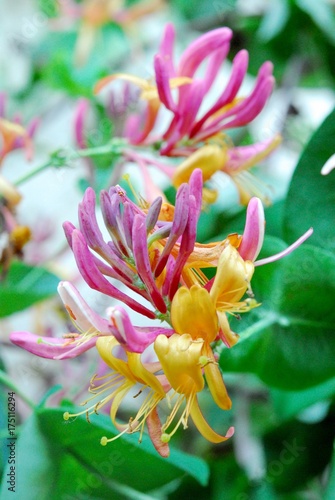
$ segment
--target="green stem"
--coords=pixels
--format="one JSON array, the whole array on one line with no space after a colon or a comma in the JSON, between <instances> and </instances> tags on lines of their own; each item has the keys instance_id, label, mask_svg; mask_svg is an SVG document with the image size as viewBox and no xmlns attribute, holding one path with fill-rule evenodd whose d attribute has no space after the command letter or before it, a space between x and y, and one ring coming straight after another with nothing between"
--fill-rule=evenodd
<instances>
[{"instance_id":1,"label":"green stem","mask_svg":"<svg viewBox=\"0 0 335 500\"><path fill-rule=\"evenodd\" d=\"M79 158L103 156L103 155L114 154L120 155L123 149L128 143L123 139L117 138L103 146L72 151L67 152L62 150L52 153L48 162L40 166L25 174L14 183L15 186L19 186L47 168L52 167L59 168L65 166L68 162Z\"/></svg>"},{"instance_id":2,"label":"green stem","mask_svg":"<svg viewBox=\"0 0 335 500\"><path fill-rule=\"evenodd\" d=\"M18 395L22 400L26 402L26 403L31 409L35 409L35 405L33 401L24 394L8 376L3 370L0 370L0 383L4 384L6 386Z\"/></svg>"},{"instance_id":3,"label":"green stem","mask_svg":"<svg viewBox=\"0 0 335 500\"><path fill-rule=\"evenodd\" d=\"M14 183L15 186L18 186L22 184L42 171L52 165L50 164L52 163L48 162L36 168L25 174Z\"/></svg>"},{"instance_id":4,"label":"green stem","mask_svg":"<svg viewBox=\"0 0 335 500\"><path fill-rule=\"evenodd\" d=\"M110 154L120 154L123 147L125 147L127 143L122 139L119 139L112 141L107 144L103 146L78 150L72 155L69 156L69 159L75 159L79 157L92 157L105 155Z\"/></svg>"}]
</instances>

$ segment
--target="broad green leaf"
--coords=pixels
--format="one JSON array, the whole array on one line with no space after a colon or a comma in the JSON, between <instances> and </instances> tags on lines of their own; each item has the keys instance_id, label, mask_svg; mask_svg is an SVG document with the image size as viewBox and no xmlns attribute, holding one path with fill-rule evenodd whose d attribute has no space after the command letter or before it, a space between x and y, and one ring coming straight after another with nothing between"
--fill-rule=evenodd
<instances>
[{"instance_id":1,"label":"broad green leaf","mask_svg":"<svg viewBox=\"0 0 335 500\"><path fill-rule=\"evenodd\" d=\"M108 417L104 415L94 416L89 424L83 416L69 422L63 421L63 413L66 408L52 409L39 408L36 412L26 423L17 442L17 454L20 458L17 464L17 491L27 500L38 498L111 498L115 499L132 498L137 499L151 498L149 492L187 474L197 479L200 484L205 485L208 480L208 469L205 461L173 449L168 459L161 458L154 449L148 437L144 436L141 444L138 443L138 436L126 436L118 439L104 447L100 443L101 436L111 437L116 434L111 425ZM6 495L6 488L4 484L0 493L1 498L13 498ZM30 458L34 449L34 459Z\"/></svg>"},{"instance_id":2,"label":"broad green leaf","mask_svg":"<svg viewBox=\"0 0 335 500\"><path fill-rule=\"evenodd\" d=\"M315 133L304 151L300 159L292 179L289 190L284 211L284 232L286 240L293 241L310 227L314 227L314 233L310 239L311 243L330 250L335 250L335 232L334 228L335 200L335 171L323 177L320 172L323 165L334 153L335 121L335 109Z\"/></svg>"},{"instance_id":3,"label":"broad green leaf","mask_svg":"<svg viewBox=\"0 0 335 500\"><path fill-rule=\"evenodd\" d=\"M282 420L290 419L306 408L320 401L323 401L335 396L335 378L332 378L321 384L302 391L282 391L277 389L273 389L270 391L271 397L276 415Z\"/></svg>"},{"instance_id":4,"label":"broad green leaf","mask_svg":"<svg viewBox=\"0 0 335 500\"><path fill-rule=\"evenodd\" d=\"M313 246L305 245L278 263L278 271L271 276L268 283L263 268L261 282L257 281L257 268L254 280L257 300L264 300L264 305L255 310L255 322L241 333L241 339L233 348L223 350L219 363L224 371L249 372L258 375L263 381L271 386L287 390L303 390L322 383L335 376L335 369L333 353L335 352L335 309L333 303L335 292L335 256L329 252ZM267 293L271 299L266 301Z\"/></svg>"},{"instance_id":5,"label":"broad green leaf","mask_svg":"<svg viewBox=\"0 0 335 500\"><path fill-rule=\"evenodd\" d=\"M56 294L59 278L42 267L34 266L30 266L18 261L11 264L9 271L4 280L0 282L0 317L4 317L25 309L33 304L50 297Z\"/></svg>"}]
</instances>

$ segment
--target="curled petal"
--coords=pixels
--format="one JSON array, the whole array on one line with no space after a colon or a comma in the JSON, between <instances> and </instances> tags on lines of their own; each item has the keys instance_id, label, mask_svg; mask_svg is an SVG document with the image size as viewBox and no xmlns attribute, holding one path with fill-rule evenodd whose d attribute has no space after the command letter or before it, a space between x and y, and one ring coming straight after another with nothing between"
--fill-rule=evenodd
<instances>
[{"instance_id":1,"label":"curled petal","mask_svg":"<svg viewBox=\"0 0 335 500\"><path fill-rule=\"evenodd\" d=\"M173 327L177 333L182 334L187 332L193 339L202 338L208 342L212 342L217 337L218 325L216 311L208 292L204 289L197 286L193 286L189 289L183 286L177 290L174 296L171 307L171 319Z\"/></svg>"},{"instance_id":2,"label":"curled petal","mask_svg":"<svg viewBox=\"0 0 335 500\"><path fill-rule=\"evenodd\" d=\"M225 44L229 44L233 32L228 28L224 27L213 30L199 37L193 42L189 46L183 53L180 59L178 70L179 75L192 77L198 67L205 58L214 51L219 50L223 50Z\"/></svg>"},{"instance_id":3,"label":"curled petal","mask_svg":"<svg viewBox=\"0 0 335 500\"><path fill-rule=\"evenodd\" d=\"M217 273L210 291L210 295L217 308L225 308L234 303L238 302L245 293L249 285L254 269L252 262L248 261L244 261L236 249L230 244L228 244L221 253L218 264Z\"/></svg>"},{"instance_id":4,"label":"curled petal","mask_svg":"<svg viewBox=\"0 0 335 500\"><path fill-rule=\"evenodd\" d=\"M216 362L212 351L210 346L206 343L204 346L202 354L208 358L208 361L204 368L205 377L212 396L215 402L221 409L226 410L231 409L232 405L231 399L229 397L221 374L220 369Z\"/></svg>"},{"instance_id":5,"label":"curled petal","mask_svg":"<svg viewBox=\"0 0 335 500\"><path fill-rule=\"evenodd\" d=\"M58 284L58 292L70 316L78 327L79 330L86 332L94 330L101 332L109 333L110 329L107 320L101 318L98 314L93 311L82 297L74 285L69 282L63 281Z\"/></svg>"},{"instance_id":6,"label":"curled petal","mask_svg":"<svg viewBox=\"0 0 335 500\"><path fill-rule=\"evenodd\" d=\"M116 306L107 310L107 313L115 330L114 334L121 345L123 345L126 350L130 352L141 353L152 343L153 343L157 336L161 334L171 332L167 329L153 327L144 331L139 328L133 326L128 314L122 307Z\"/></svg>"},{"instance_id":7,"label":"curled petal","mask_svg":"<svg viewBox=\"0 0 335 500\"><path fill-rule=\"evenodd\" d=\"M233 64L230 79L223 92L219 98L216 102L194 126L190 135L190 137L194 137L209 117L228 104L232 102L235 98L241 86L247 70L248 64L248 53L246 50L242 50L234 57Z\"/></svg>"},{"instance_id":8,"label":"curled petal","mask_svg":"<svg viewBox=\"0 0 335 500\"><path fill-rule=\"evenodd\" d=\"M217 433L212 429L204 418L199 406L197 399L195 398L190 411L190 415L195 425L200 433L209 441L216 444L225 441L231 437L234 433L234 428L232 427L229 428L225 436L223 436Z\"/></svg>"}]
</instances>

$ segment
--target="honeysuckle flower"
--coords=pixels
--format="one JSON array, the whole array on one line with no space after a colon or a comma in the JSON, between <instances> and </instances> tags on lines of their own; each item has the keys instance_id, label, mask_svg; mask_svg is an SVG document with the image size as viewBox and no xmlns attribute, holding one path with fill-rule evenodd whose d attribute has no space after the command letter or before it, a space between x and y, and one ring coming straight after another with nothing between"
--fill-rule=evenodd
<instances>
[{"instance_id":1,"label":"honeysuckle flower","mask_svg":"<svg viewBox=\"0 0 335 500\"><path fill-rule=\"evenodd\" d=\"M187 428L189 416L191 417L199 432L208 440L214 443L219 443L224 441L233 435L234 429L230 428L225 436L218 435L207 423L202 414L198 404L197 395L204 387L204 379L202 371L204 339L199 337L195 341L190 334L175 334L168 338L163 335L157 337L154 344L155 351L162 366L164 372L174 392L170 399L173 400L176 396L176 401L168 418L162 427L162 433L161 440L167 443L180 426ZM186 400L186 403L180 417L172 430L167 432L181 406ZM205 370L214 360L209 360L205 358Z\"/></svg>"},{"instance_id":2,"label":"honeysuckle flower","mask_svg":"<svg viewBox=\"0 0 335 500\"><path fill-rule=\"evenodd\" d=\"M95 212L95 194L91 188L86 191L83 202L79 205L79 231L70 223L64 223L65 232L74 254L80 272L90 287L121 301L136 311L150 318L160 317L162 320L168 311L168 305L179 285L185 264L194 247L197 223L201 207L201 173L198 169L192 174L189 184L182 184L177 192L175 208L165 204L158 198L148 208L142 209L133 203L119 186L114 187L101 193L101 204L104 221L111 238L109 242L105 241L98 225ZM150 309L117 288L105 277L115 278L153 305L154 310Z\"/></svg>"},{"instance_id":3,"label":"honeysuckle flower","mask_svg":"<svg viewBox=\"0 0 335 500\"><path fill-rule=\"evenodd\" d=\"M112 371L100 377L94 376L91 381L91 391L94 395L82 404L86 405L91 401L95 401L89 408L77 413L71 414L67 411L64 415L65 420L86 413L88 419L91 413L97 413L100 408L111 402L110 411L111 420L120 433L115 437L108 439L105 435L101 439L101 445L106 445L125 433L132 433L140 431L140 441L148 416L152 430L156 415L151 419L150 414L155 410L157 405L166 395L164 387L160 381L161 377L154 374L162 368L158 362L142 363L141 354L125 351L126 361L113 354L113 349L120 345L114 336L107 337L100 337L97 341L97 350L104 361ZM148 388L148 392L135 417L130 417L128 423L120 424L116 419L120 405L131 389L137 387L134 397ZM158 440L152 434L152 439L157 449L162 456L168 456L169 452L168 446L163 446L162 442Z\"/></svg>"},{"instance_id":4,"label":"honeysuckle flower","mask_svg":"<svg viewBox=\"0 0 335 500\"><path fill-rule=\"evenodd\" d=\"M226 435L220 435L209 426L199 407L198 395L207 385L215 403L223 410L229 410L231 403L217 362L216 343L222 341L231 348L239 337L230 329L228 315L246 312L259 305L252 295L250 284L255 267L283 257L299 246L311 233L311 229L284 251L265 259L257 260L264 238L264 212L260 199L252 198L248 205L245 228L242 235L230 234L225 240L208 244L196 243L196 230L202 203L202 169L196 169L190 173L189 181L180 185L177 192L175 206L167 204L159 197L149 204L142 199L139 205L130 200L119 185L101 193L101 207L104 223L110 237L107 241L97 222L95 196L94 191L88 188L79 207L79 230L69 222L64 224L65 233L72 249L80 272L89 286L133 309L149 319L165 321L167 325L142 327L134 326L128 313L120 304L107 308L107 319L102 318L92 310L73 286L65 281L59 285L59 294L79 333L64 334L63 339L47 338L40 339L27 332L13 332L11 341L38 355L58 359L74 357L95 346L101 358L111 369L111 373L94 376L91 382L92 397L83 403L87 408L78 413L65 413L65 419L82 414L89 416L110 404L110 416L119 433L115 438L102 437L101 444L105 445L125 433L139 432L141 438L146 424L153 444L161 456L169 456L168 442L179 427L187 427L190 418L204 438L214 443L223 442L233 434L233 428L228 429ZM147 395L127 423L121 424L117 418L120 406L132 390L136 398L143 390ZM162 425L158 407L164 400L168 402L170 413ZM118 288L115 280L136 294L137 300ZM145 357L152 346L157 357L145 363ZM203 270L211 266L216 272L212 279L207 278Z\"/></svg>"},{"instance_id":5,"label":"honeysuckle flower","mask_svg":"<svg viewBox=\"0 0 335 500\"><path fill-rule=\"evenodd\" d=\"M241 50L234 59L229 80L213 104L204 108L203 103L219 76L220 69L229 51L232 31L225 27L216 29L200 36L182 53L178 65L173 61L174 29L170 23L165 30L158 54L154 57L154 70L155 80L151 81L131 75L123 74L114 74L101 80L96 87L96 93L117 79L121 79L136 86L141 90L140 98L146 105L142 112L131 113L126 122L123 134L133 146L153 146L158 148L161 156L187 157L171 176L175 187L188 180L191 173L195 168L203 169L205 181L209 179L215 172L220 171L231 176L237 186L242 204L246 203L252 195L260 196L261 192L257 183L247 171L268 156L280 143L280 136L252 145L235 147L232 140L227 134L227 130L247 125L261 112L269 97L273 88L272 64L267 61L261 66L253 89L249 95L245 96L238 95L247 71L248 63L248 54L246 50ZM163 133L157 135L156 126L160 118L159 113L164 107L167 114L167 125ZM210 191L206 193L209 203L215 199L214 192ZM204 73L200 75L198 69L207 63ZM160 169L167 173L165 166Z\"/></svg>"},{"instance_id":6,"label":"honeysuckle flower","mask_svg":"<svg viewBox=\"0 0 335 500\"><path fill-rule=\"evenodd\" d=\"M114 331L113 326L107 320L100 317L97 313L93 311L80 294L74 285L68 282L60 282L58 288L58 292L68 314L79 333L68 333L64 334L63 338L49 337L42 337L26 331L16 331L11 333L10 338L11 342L34 354L44 358L57 359L66 359L78 356L95 346L98 336L103 335L111 335Z\"/></svg>"},{"instance_id":7,"label":"honeysuckle flower","mask_svg":"<svg viewBox=\"0 0 335 500\"><path fill-rule=\"evenodd\" d=\"M240 243L237 247L239 253L244 260L253 261L255 267L274 262L290 254L312 235L313 231L313 228L309 228L300 238L281 252L263 259L256 260L263 245L265 230L265 220L263 207L261 201L257 198L252 198L248 204L246 222L242 238Z\"/></svg>"}]
</instances>

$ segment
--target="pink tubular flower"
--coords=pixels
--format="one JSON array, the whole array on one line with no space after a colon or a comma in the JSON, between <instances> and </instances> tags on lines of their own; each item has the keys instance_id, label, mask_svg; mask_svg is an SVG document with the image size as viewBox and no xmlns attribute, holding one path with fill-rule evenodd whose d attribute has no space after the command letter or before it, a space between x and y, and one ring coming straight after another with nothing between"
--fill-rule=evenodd
<instances>
[{"instance_id":1,"label":"pink tubular flower","mask_svg":"<svg viewBox=\"0 0 335 500\"><path fill-rule=\"evenodd\" d=\"M167 24L158 54L154 58L155 83L128 74L114 74L101 80L96 87L96 92L115 80L120 79L141 89L140 95L144 108L136 113L131 113L126 121L123 136L134 146L155 146L162 156L187 158L175 170L175 174L158 162L154 164L172 178L173 183L176 187L189 179L190 172L197 168L204 169L206 181L218 170L230 175L237 186L242 203L247 203L251 196L260 194L254 182L244 172L265 158L281 143L278 134L271 139L247 146L234 147L232 139L227 135L227 130L247 125L259 115L268 100L274 86L273 67L271 62L267 61L260 68L253 88L247 96L241 95L241 88L246 75L248 64L248 52L242 49L234 58L229 79L223 89L218 94L214 103L204 106L204 102L213 91L213 86L220 77L220 70L229 52L232 31L225 27L216 29L202 35L192 42L181 55L178 64L174 63L173 52L175 33L172 24ZM156 126L160 118L160 111L165 108L167 115L167 124L163 133L157 135ZM205 163L209 155L207 148L211 148L209 164ZM143 159L143 163L151 163ZM207 202L213 198L209 196Z\"/></svg>"},{"instance_id":2,"label":"pink tubular flower","mask_svg":"<svg viewBox=\"0 0 335 500\"><path fill-rule=\"evenodd\" d=\"M312 235L313 229L309 228L297 241L281 252L272 256L260 260L256 260L263 245L265 229L265 220L263 206L261 202L258 198L252 198L248 204L246 222L240 246L238 248L238 252L244 260L249 260L253 262L255 267L277 261L294 251L297 248Z\"/></svg>"},{"instance_id":3,"label":"pink tubular flower","mask_svg":"<svg viewBox=\"0 0 335 500\"><path fill-rule=\"evenodd\" d=\"M142 98L147 101L147 110L143 116L132 115L126 125L125 134L132 144L149 143L158 139L151 136L156 120L159 106L162 105L173 114L162 140L161 154L171 156L185 155L193 151L195 145L217 135L226 129L240 127L249 123L261 112L273 89L272 63L266 61L261 67L253 90L248 97L237 97L247 71L248 61L248 52L242 49L234 58L230 79L214 104L205 111L200 112L201 105L216 79L229 51L232 32L229 28L219 28L200 36L182 53L178 66L173 63L173 47L175 34L173 26L169 23L165 30L159 52L154 59L154 66L156 87L144 80L123 74L114 75L104 78L96 87L97 92L108 83L118 78L134 83L142 89ZM208 61L204 76L200 77L195 74L204 61ZM133 125L136 120L136 125L142 124L140 133ZM180 141L187 141L189 145L180 147ZM177 88L177 97L172 94L172 88Z\"/></svg>"},{"instance_id":4,"label":"pink tubular flower","mask_svg":"<svg viewBox=\"0 0 335 500\"><path fill-rule=\"evenodd\" d=\"M78 413L64 412L65 420L85 414L87 418L108 405L112 422L119 431L117 436L102 436L101 444L106 445L126 433L140 432L140 441L146 424L155 449L165 458L169 453L168 442L180 427L186 429L191 418L201 435L213 443L221 443L233 436L234 428L230 426L223 436L209 426L202 412L198 395L207 385L217 406L223 410L229 410L232 404L225 386L214 350L217 342L223 341L229 348L238 341L238 335L231 331L228 319L228 314L245 313L258 305L255 299L244 297L250 290L250 283L255 266L271 262L288 254L311 234L310 230L282 253L256 262L264 237L264 212L260 200L254 198L249 202L244 235L231 234L224 241L206 244L196 243L196 230L202 203L202 171L196 168L190 175L189 182L179 186L174 207L157 198L150 204L142 203L141 207L132 202L118 185L101 192L101 208L105 227L110 237L108 242L97 223L95 197L93 189L88 189L79 208L79 230L68 222L64 224L65 233L73 251L80 272L90 287L123 303L149 319L158 319L167 323L167 327L155 326L142 327L134 326L126 310L119 305L107 309L107 320L93 311L70 283L61 282L58 289L61 298L79 333L65 334L62 339L48 338L41 339L27 332L14 332L11 337L12 342L39 356L57 359L72 358L95 346L108 371L92 377L90 387L91 394ZM125 397L131 393L135 399L142 391L144 395L137 411L123 423L118 422L117 415ZM162 424L159 414L159 404L166 397L169 401L170 413ZM110 279L118 281L139 298L135 299L119 289ZM216 268L215 276L210 280L203 271L207 267Z\"/></svg>"},{"instance_id":5,"label":"pink tubular flower","mask_svg":"<svg viewBox=\"0 0 335 500\"><path fill-rule=\"evenodd\" d=\"M53 359L64 359L76 357L94 346L99 335L111 335L114 330L107 320L101 318L98 314L94 312L82 297L76 288L70 282L60 282L58 288L58 292L69 315L79 333L73 333L65 334L63 338L49 337L41 337L25 331L12 332L10 338L11 342L28 351L41 357Z\"/></svg>"},{"instance_id":6,"label":"pink tubular flower","mask_svg":"<svg viewBox=\"0 0 335 500\"><path fill-rule=\"evenodd\" d=\"M192 175L189 184L182 184L178 190L175 207L162 203L162 199L158 198L147 208L141 209L130 200L119 186L112 187L109 191L101 191L101 206L105 225L111 238L109 242L105 241L97 222L95 211L95 193L90 187L86 192L83 201L79 207L79 221L80 229L76 229L71 223L64 223L64 229L72 249L80 272L90 287L123 302L134 310L151 319L155 318L157 313L164 317L167 311L167 304L172 298L180 282L184 266L194 247L196 235L196 229L201 207L201 173L198 169ZM154 309L150 309L114 286L106 277L116 279L150 303ZM172 251L178 241L178 249L172 256Z\"/></svg>"}]
</instances>

